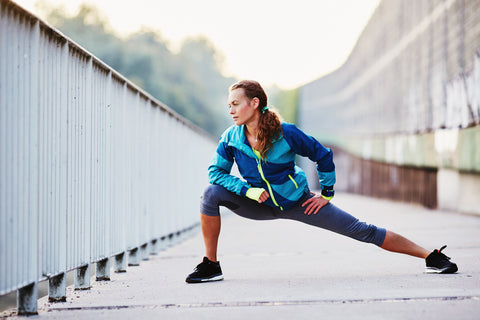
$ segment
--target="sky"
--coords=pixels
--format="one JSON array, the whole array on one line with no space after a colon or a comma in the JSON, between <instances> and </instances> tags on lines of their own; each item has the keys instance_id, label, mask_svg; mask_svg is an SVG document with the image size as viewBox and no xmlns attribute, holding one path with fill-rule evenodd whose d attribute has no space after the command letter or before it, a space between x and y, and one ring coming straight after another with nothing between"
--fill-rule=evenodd
<instances>
[{"instance_id":1,"label":"sky","mask_svg":"<svg viewBox=\"0 0 480 320\"><path fill-rule=\"evenodd\" d=\"M169 41L174 49L186 37L202 35L208 38L224 58L224 75L242 79L254 79L267 86L276 85L285 89L291 89L312 81L339 68L345 61L380 0L245 0L239 1L217 0L137 0L133 1L117 0L41 0L56 6L62 5L73 15L81 2L93 3L108 20L113 30L120 35L127 35L144 27L159 31L163 38ZM13 0L29 11L41 16L35 6L36 0Z\"/></svg>"}]
</instances>

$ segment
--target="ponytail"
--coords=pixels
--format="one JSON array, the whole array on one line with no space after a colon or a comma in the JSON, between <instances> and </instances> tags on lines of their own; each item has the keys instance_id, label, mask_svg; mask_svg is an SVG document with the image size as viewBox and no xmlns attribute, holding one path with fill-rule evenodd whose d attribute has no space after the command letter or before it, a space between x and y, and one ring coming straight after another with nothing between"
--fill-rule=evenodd
<instances>
[{"instance_id":1,"label":"ponytail","mask_svg":"<svg viewBox=\"0 0 480 320\"><path fill-rule=\"evenodd\" d=\"M261 114L259 120L258 143L258 147L262 160L266 160L266 155L268 151L273 145L273 141L279 138L282 132L281 122L281 118L277 111L269 108L266 112Z\"/></svg>"}]
</instances>

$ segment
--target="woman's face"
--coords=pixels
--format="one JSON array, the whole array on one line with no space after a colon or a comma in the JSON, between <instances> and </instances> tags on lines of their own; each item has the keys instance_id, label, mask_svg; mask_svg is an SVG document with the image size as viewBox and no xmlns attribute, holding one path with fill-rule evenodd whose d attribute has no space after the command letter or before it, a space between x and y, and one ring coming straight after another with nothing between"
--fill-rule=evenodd
<instances>
[{"instance_id":1,"label":"woman's face","mask_svg":"<svg viewBox=\"0 0 480 320\"><path fill-rule=\"evenodd\" d=\"M258 121L258 114L257 110L259 103L259 98L254 98L250 100L244 93L244 88L238 88L230 92L228 100L230 109L229 112L232 117L235 124L238 125L247 124L253 121Z\"/></svg>"}]
</instances>

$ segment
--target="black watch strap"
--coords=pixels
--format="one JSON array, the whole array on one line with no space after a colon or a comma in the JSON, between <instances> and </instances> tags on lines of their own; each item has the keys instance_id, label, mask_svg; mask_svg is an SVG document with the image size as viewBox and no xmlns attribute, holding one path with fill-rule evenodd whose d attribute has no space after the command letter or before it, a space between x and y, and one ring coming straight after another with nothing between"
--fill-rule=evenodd
<instances>
[{"instance_id":1,"label":"black watch strap","mask_svg":"<svg viewBox=\"0 0 480 320\"><path fill-rule=\"evenodd\" d=\"M336 192L332 189L323 189L321 193L323 195L321 196L328 197L333 197L335 193Z\"/></svg>"}]
</instances>

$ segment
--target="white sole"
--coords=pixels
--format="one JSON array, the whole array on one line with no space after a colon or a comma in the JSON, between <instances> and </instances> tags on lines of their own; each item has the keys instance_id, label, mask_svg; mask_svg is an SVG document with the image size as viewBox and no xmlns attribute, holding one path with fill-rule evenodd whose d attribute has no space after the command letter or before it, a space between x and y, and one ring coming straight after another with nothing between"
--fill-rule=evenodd
<instances>
[{"instance_id":1,"label":"white sole","mask_svg":"<svg viewBox=\"0 0 480 320\"><path fill-rule=\"evenodd\" d=\"M217 281L223 280L223 275L218 275L218 276L206 279L201 280L201 282Z\"/></svg>"},{"instance_id":2,"label":"white sole","mask_svg":"<svg viewBox=\"0 0 480 320\"><path fill-rule=\"evenodd\" d=\"M223 274L221 274L210 278L200 279L196 278L194 279L187 279L186 282L189 283L203 283L208 282L219 281L223 280Z\"/></svg>"},{"instance_id":3,"label":"white sole","mask_svg":"<svg viewBox=\"0 0 480 320\"><path fill-rule=\"evenodd\" d=\"M443 270L438 269L434 268L426 267L428 268L426 268L424 273L429 274L438 274L442 272Z\"/></svg>"},{"instance_id":4,"label":"white sole","mask_svg":"<svg viewBox=\"0 0 480 320\"><path fill-rule=\"evenodd\" d=\"M430 274L446 274L455 273L459 270L455 270L454 272L444 272L449 270L449 268L439 269L431 267L426 267L425 272L425 273Z\"/></svg>"}]
</instances>

